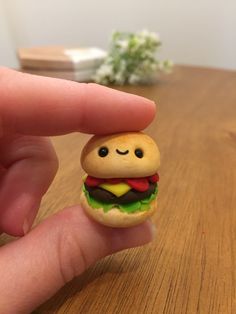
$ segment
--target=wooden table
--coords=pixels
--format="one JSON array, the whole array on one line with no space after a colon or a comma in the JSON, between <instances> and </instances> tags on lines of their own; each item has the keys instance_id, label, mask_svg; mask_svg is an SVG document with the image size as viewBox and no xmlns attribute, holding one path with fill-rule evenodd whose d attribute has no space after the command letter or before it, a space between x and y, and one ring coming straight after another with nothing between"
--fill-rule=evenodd
<instances>
[{"instance_id":1,"label":"wooden table","mask_svg":"<svg viewBox=\"0 0 236 314\"><path fill-rule=\"evenodd\" d=\"M40 307L35 313L102 313L171 313L175 314L182 313L236 313L235 295L236 291L236 115L236 72L189 67L176 67L171 75L163 76L157 85L141 87L126 87L121 90L142 95L156 101L158 105L158 113L156 119L147 131L157 142L160 148L162 159L160 174L160 189L157 213L154 218L157 228L156 240L151 244L119 253L104 259L92 267L84 274L65 286L57 295ZM81 172L79 161L81 149L89 137L85 135L72 134L53 139L60 161L60 169L54 182L44 199L38 217L37 222L66 206L78 203Z\"/></svg>"}]
</instances>

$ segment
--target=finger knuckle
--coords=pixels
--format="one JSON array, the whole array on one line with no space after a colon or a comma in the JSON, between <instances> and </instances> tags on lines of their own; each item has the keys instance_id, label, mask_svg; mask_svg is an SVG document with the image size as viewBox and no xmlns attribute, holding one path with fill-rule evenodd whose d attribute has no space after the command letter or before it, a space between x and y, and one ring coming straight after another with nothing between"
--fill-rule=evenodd
<instances>
[{"instance_id":1,"label":"finger knuckle","mask_svg":"<svg viewBox=\"0 0 236 314\"><path fill-rule=\"evenodd\" d=\"M67 210L60 213L60 219L63 219L63 227L58 229L57 246L57 251L58 269L64 284L68 282L81 273L88 267L90 263L87 257L86 249L83 247L82 242L79 235L77 230L73 226L74 214L71 210Z\"/></svg>"}]
</instances>

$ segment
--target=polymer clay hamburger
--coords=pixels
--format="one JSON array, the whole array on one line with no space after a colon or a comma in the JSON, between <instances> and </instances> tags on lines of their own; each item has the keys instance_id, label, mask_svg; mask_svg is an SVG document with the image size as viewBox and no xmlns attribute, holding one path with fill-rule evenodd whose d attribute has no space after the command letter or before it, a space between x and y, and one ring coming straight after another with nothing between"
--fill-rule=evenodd
<instances>
[{"instance_id":1,"label":"polymer clay hamburger","mask_svg":"<svg viewBox=\"0 0 236 314\"><path fill-rule=\"evenodd\" d=\"M158 185L159 177L157 173L160 163L160 154L157 146L153 139L141 132L127 132L117 134L102 136L93 136L85 146L81 155L81 163L82 167L87 174L84 179L83 190L81 197L81 204L89 216L102 224L113 227L130 227L141 223L154 213L156 206L156 199L158 191Z\"/></svg>"}]
</instances>

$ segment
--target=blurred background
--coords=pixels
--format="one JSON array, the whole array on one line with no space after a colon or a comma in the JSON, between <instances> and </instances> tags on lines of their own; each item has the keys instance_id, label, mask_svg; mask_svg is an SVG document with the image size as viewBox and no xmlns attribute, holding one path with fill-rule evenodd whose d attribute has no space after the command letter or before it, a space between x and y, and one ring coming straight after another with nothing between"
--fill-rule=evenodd
<instances>
[{"instance_id":1,"label":"blurred background","mask_svg":"<svg viewBox=\"0 0 236 314\"><path fill-rule=\"evenodd\" d=\"M144 0L122 0L118 1L102 0L97 1L87 0L42 0L38 1L26 0L0 0L0 65L18 68L18 63L15 51L20 47L26 47L46 45L83 46L94 46L107 49L110 36L113 30L126 31L137 31L145 28L160 35L163 45L160 52L160 57L172 59L174 63L231 69L236 69L236 0L230 0Z\"/></svg>"}]
</instances>

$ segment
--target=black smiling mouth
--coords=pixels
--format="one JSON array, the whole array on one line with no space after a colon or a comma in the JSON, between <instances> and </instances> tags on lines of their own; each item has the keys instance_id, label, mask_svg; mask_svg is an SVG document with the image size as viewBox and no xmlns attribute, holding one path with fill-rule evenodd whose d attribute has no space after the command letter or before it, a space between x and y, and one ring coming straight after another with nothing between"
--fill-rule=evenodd
<instances>
[{"instance_id":1,"label":"black smiling mouth","mask_svg":"<svg viewBox=\"0 0 236 314\"><path fill-rule=\"evenodd\" d=\"M125 155L128 154L129 150L123 151L118 150L120 149L116 149L116 152L121 155Z\"/></svg>"}]
</instances>

